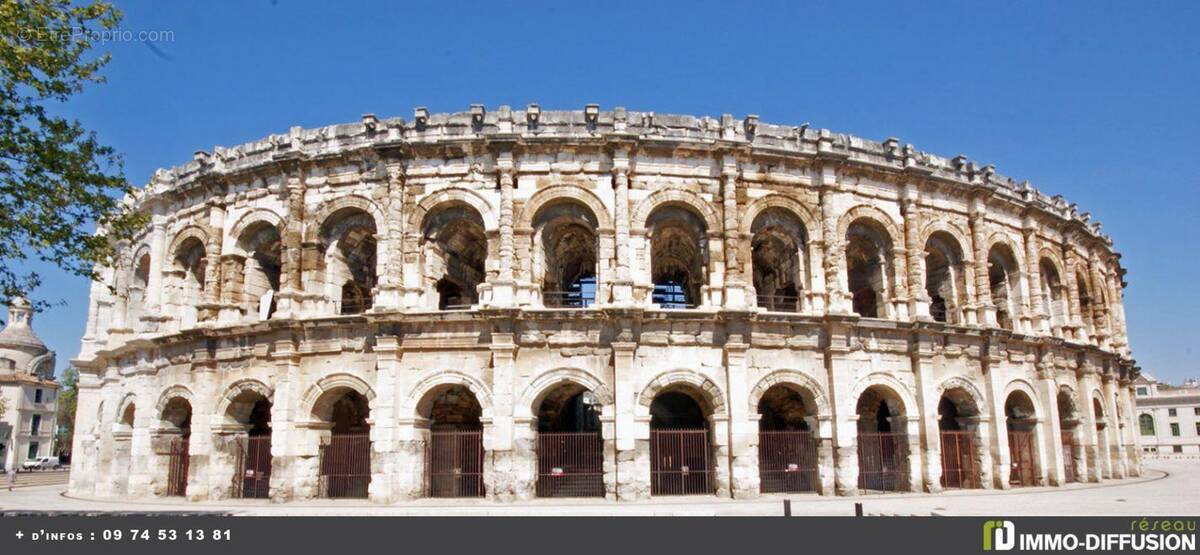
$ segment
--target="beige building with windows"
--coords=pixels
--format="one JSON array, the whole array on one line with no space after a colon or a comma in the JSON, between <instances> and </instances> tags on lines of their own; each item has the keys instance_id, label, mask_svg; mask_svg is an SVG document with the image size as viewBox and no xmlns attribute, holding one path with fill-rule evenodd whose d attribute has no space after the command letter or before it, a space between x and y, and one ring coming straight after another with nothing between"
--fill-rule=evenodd
<instances>
[{"instance_id":1,"label":"beige building with windows","mask_svg":"<svg viewBox=\"0 0 1200 555\"><path fill-rule=\"evenodd\" d=\"M0 397L3 408L0 412L0 467L7 469L18 468L27 460L55 454L54 446L59 383L54 380L55 354L47 348L32 330L32 311L24 300L19 299L9 304L7 325L0 332Z\"/></svg>"},{"instance_id":2,"label":"beige building with windows","mask_svg":"<svg viewBox=\"0 0 1200 555\"><path fill-rule=\"evenodd\" d=\"M1177 455L1200 458L1200 384L1194 379L1188 380L1179 386L1163 384L1150 375L1142 373L1134 382L1141 448L1145 453L1163 457Z\"/></svg>"},{"instance_id":3,"label":"beige building with windows","mask_svg":"<svg viewBox=\"0 0 1200 555\"><path fill-rule=\"evenodd\" d=\"M423 497L603 497L622 500L677 494L753 497L764 493L810 491L826 494L1010 487L1123 478L1141 472L1131 385L1137 373L1128 345L1123 308L1124 270L1110 238L1077 206L964 158L943 158L892 139L876 142L825 130L760 122L757 116L713 118L598 109L551 111L473 106L468 112L435 115L419 107L411 120L365 115L357 122L277 135L236 147L196 153L191 163L158 173L131 201L153 220L92 287L87 330L82 342L71 492L78 495L303 498L365 497L382 504Z\"/></svg>"}]
</instances>

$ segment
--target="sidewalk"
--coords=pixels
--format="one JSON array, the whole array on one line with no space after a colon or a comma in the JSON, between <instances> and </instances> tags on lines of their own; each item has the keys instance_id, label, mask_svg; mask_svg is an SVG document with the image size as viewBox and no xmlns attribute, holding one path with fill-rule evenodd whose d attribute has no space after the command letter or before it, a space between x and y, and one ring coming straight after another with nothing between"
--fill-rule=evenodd
<instances>
[{"instance_id":1,"label":"sidewalk","mask_svg":"<svg viewBox=\"0 0 1200 555\"><path fill-rule=\"evenodd\" d=\"M208 502L188 502L181 499L121 500L82 499L64 496L62 486L40 486L12 492L0 491L0 511L211 512L239 515L356 516L427 516L431 515L494 516L782 516L784 499L791 499L794 516L853 515L855 502L862 502L867 515L1164 515L1179 516L1200 514L1200 465L1195 461L1151 461L1142 477L1096 484L1071 484L1066 486L1004 490L958 490L935 494L893 494L852 497L825 497L809 494L764 496L753 500L721 499L707 496L667 497L635 502L619 502L591 499L551 499L504 503L482 500L419 500L390 505L376 505L357 500L315 500L278 504L260 500L228 500Z\"/></svg>"}]
</instances>

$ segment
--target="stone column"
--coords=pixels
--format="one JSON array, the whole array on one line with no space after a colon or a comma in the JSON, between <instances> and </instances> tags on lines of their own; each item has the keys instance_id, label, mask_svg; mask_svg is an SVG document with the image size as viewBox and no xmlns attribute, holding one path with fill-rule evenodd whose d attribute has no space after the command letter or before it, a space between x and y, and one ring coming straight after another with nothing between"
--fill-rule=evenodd
<instances>
[{"instance_id":1,"label":"stone column","mask_svg":"<svg viewBox=\"0 0 1200 555\"><path fill-rule=\"evenodd\" d=\"M499 266L497 279L492 285L492 296L491 305L501 307L513 306L515 298L514 263L514 190L515 172L513 156L509 150L497 155L496 161L499 178L500 198L499 221Z\"/></svg>"},{"instance_id":2,"label":"stone column","mask_svg":"<svg viewBox=\"0 0 1200 555\"><path fill-rule=\"evenodd\" d=\"M1120 453L1123 443L1122 439L1124 424L1121 418L1125 414L1118 410L1117 397L1117 387L1116 380L1111 372L1105 372L1102 376L1102 391L1104 398L1103 402L1109 421L1106 431L1108 438L1108 452L1104 453L1110 462L1110 471L1113 478L1125 478L1127 474L1124 457Z\"/></svg>"},{"instance_id":3,"label":"stone column","mask_svg":"<svg viewBox=\"0 0 1200 555\"><path fill-rule=\"evenodd\" d=\"M371 412L373 423L370 432L372 445L371 462L371 478L368 495L372 502L385 504L397 501L402 496L397 485L401 465L405 463L399 448L396 435L396 407L398 395L397 382L399 373L398 340L397 336L381 335L376 338L374 350L376 354L376 380L374 386L376 395Z\"/></svg>"},{"instance_id":4,"label":"stone column","mask_svg":"<svg viewBox=\"0 0 1200 555\"><path fill-rule=\"evenodd\" d=\"M612 342L613 357L615 410L615 428L617 467L617 500L634 500L648 498L650 494L650 467L648 435L644 438L637 438L638 426L635 417L636 395L635 385L636 371L634 360L637 344L631 335Z\"/></svg>"},{"instance_id":5,"label":"stone column","mask_svg":"<svg viewBox=\"0 0 1200 555\"><path fill-rule=\"evenodd\" d=\"M1037 363L1037 391L1041 404L1039 408L1042 415L1040 428L1046 431L1038 444L1039 458L1039 473L1045 475L1047 480L1046 485L1059 486L1066 483L1065 474L1066 457L1074 456L1070 453L1064 453L1062 447L1062 431L1057 403L1058 390L1053 374L1054 368L1045 358L1051 355L1043 353L1043 359Z\"/></svg>"},{"instance_id":6,"label":"stone column","mask_svg":"<svg viewBox=\"0 0 1200 555\"><path fill-rule=\"evenodd\" d=\"M743 274L742 253L739 233L741 209L737 193L738 182L740 171L737 160L732 156L726 155L722 161L722 180L721 184L722 202L722 217L725 261L725 283L724 306L734 308L743 308L749 305L747 297L747 280Z\"/></svg>"},{"instance_id":7,"label":"stone column","mask_svg":"<svg viewBox=\"0 0 1200 555\"><path fill-rule=\"evenodd\" d=\"M515 358L517 347L514 341L513 321L505 316L494 320L490 347L492 354L492 420L490 444L485 440L485 483L488 497L506 501L515 500L526 493L517 481L518 467L528 461L518 461L513 446Z\"/></svg>"},{"instance_id":8,"label":"stone column","mask_svg":"<svg viewBox=\"0 0 1200 555\"><path fill-rule=\"evenodd\" d=\"M612 303L619 305L633 305L633 278L630 266L630 261L634 255L630 242L629 183L629 163L628 152L622 148L614 151L613 162L615 251L616 274L612 287Z\"/></svg>"},{"instance_id":9,"label":"stone column","mask_svg":"<svg viewBox=\"0 0 1200 555\"><path fill-rule=\"evenodd\" d=\"M822 185L819 191L819 198L824 249L822 261L822 266L827 297L826 305L828 313L848 314L851 310L849 294L841 276L841 270L845 257L843 237L838 236L838 223L833 199L837 185L836 171L830 166L825 166L822 170Z\"/></svg>"},{"instance_id":10,"label":"stone column","mask_svg":"<svg viewBox=\"0 0 1200 555\"><path fill-rule=\"evenodd\" d=\"M986 207L984 201L980 196L971 198L969 223L971 229L972 247L974 253L976 288L976 301L979 307L977 318L979 325L986 327L997 327L996 309L992 301L988 267L987 225L985 217Z\"/></svg>"},{"instance_id":11,"label":"stone column","mask_svg":"<svg viewBox=\"0 0 1200 555\"><path fill-rule=\"evenodd\" d=\"M1079 369L1077 373L1078 387L1077 391L1081 431L1079 437L1081 446L1085 455L1087 475L1085 480L1093 482L1099 482L1104 474L1098 430L1091 399L1091 392L1093 385L1090 375ZM1085 479L1081 472L1081 482Z\"/></svg>"},{"instance_id":12,"label":"stone column","mask_svg":"<svg viewBox=\"0 0 1200 555\"><path fill-rule=\"evenodd\" d=\"M222 283L221 264L224 233L225 206L220 199L209 200L209 224L207 230L207 243L205 247L206 263L204 300L199 310L198 319L202 321L210 321L216 319L218 307L220 303Z\"/></svg>"},{"instance_id":13,"label":"stone column","mask_svg":"<svg viewBox=\"0 0 1200 555\"><path fill-rule=\"evenodd\" d=\"M1093 318L1095 328L1094 332L1096 344L1103 349L1109 349L1111 334L1108 306L1109 298L1104 278L1100 272L1100 262L1093 252L1089 265L1089 280L1091 280ZM1102 297L1105 302L1100 302Z\"/></svg>"},{"instance_id":14,"label":"stone column","mask_svg":"<svg viewBox=\"0 0 1200 555\"><path fill-rule=\"evenodd\" d=\"M75 495L95 495L95 469L99 456L100 421L98 415L102 397L100 371L80 364L77 386L77 398L76 417L72 441L73 469L69 476L69 491ZM8 449L7 457L15 457L15 449ZM12 468L12 463L5 461L5 468ZM10 434L16 435L15 428Z\"/></svg>"},{"instance_id":15,"label":"stone column","mask_svg":"<svg viewBox=\"0 0 1200 555\"><path fill-rule=\"evenodd\" d=\"M985 367L985 402L989 404L988 409L989 415L979 419L981 445L985 447L986 458L991 460L992 465L983 465L981 469L981 481L984 488L1008 489L1011 470L1011 462L1008 442L1007 421L1005 410L1005 384L1002 380L1002 372L997 367L1000 361L992 359ZM989 431L992 438L990 443L985 442L985 438ZM992 476L989 484L988 474Z\"/></svg>"},{"instance_id":16,"label":"stone column","mask_svg":"<svg viewBox=\"0 0 1200 555\"><path fill-rule=\"evenodd\" d=\"M275 502L286 502L306 495L297 491L298 481L297 462L302 446L297 444L307 437L296 430L296 421L304 417L298 414L300 397L304 394L300 378L300 359L294 341L289 338L275 341L271 354L274 365L274 386L271 411L271 447L272 463L269 496ZM315 477L308 477L309 483Z\"/></svg>"},{"instance_id":17,"label":"stone column","mask_svg":"<svg viewBox=\"0 0 1200 555\"><path fill-rule=\"evenodd\" d=\"M191 401L192 417L188 446L189 450L188 474L186 494L189 501L201 501L209 499L211 495L208 479L212 472L212 460L214 453L212 404L209 400L217 398L216 383L218 377L214 363L206 359L192 366L192 380L190 385L194 396Z\"/></svg>"},{"instance_id":18,"label":"stone column","mask_svg":"<svg viewBox=\"0 0 1200 555\"><path fill-rule=\"evenodd\" d=\"M305 192L305 184L302 170L295 168L286 176L287 212L281 238L281 289L276 298L277 309L272 318L293 318L298 316L301 310L301 296L303 291L302 268L302 243L304 230L305 212L304 198Z\"/></svg>"},{"instance_id":19,"label":"stone column","mask_svg":"<svg viewBox=\"0 0 1200 555\"><path fill-rule=\"evenodd\" d=\"M930 307L930 298L925 287L924 262L924 245L920 245L920 235L921 217L918 205L919 190L915 184L908 183L904 186L901 207L904 220L904 236L907 258L907 274L909 306L910 316L915 320L931 320Z\"/></svg>"},{"instance_id":20,"label":"stone column","mask_svg":"<svg viewBox=\"0 0 1200 555\"><path fill-rule=\"evenodd\" d=\"M923 442L913 443L914 447L923 450L924 454L920 480L914 482L914 489L921 487L925 492L936 493L942 491L941 480L942 471L940 448L940 436L937 417L937 406L940 401L935 383L932 344L938 338L930 334L916 332L910 346L910 356L917 387L917 400L920 416L933 415L918 419Z\"/></svg>"},{"instance_id":21,"label":"stone column","mask_svg":"<svg viewBox=\"0 0 1200 555\"><path fill-rule=\"evenodd\" d=\"M1025 263L1027 280L1029 291L1029 304L1031 315L1031 332L1039 334L1048 335L1052 333L1049 312L1046 307L1047 300L1043 298L1040 271L1040 248L1037 233L1037 223L1031 215L1026 215L1023 220L1023 235L1025 250Z\"/></svg>"},{"instance_id":22,"label":"stone column","mask_svg":"<svg viewBox=\"0 0 1200 555\"><path fill-rule=\"evenodd\" d=\"M157 422L158 416L155 412L156 394L152 380L142 377L133 383L135 394L135 413L130 448L130 465L128 469L127 493L132 497L142 497L151 495L150 486L151 482L150 469L152 456L151 431Z\"/></svg>"},{"instance_id":23,"label":"stone column","mask_svg":"<svg viewBox=\"0 0 1200 555\"><path fill-rule=\"evenodd\" d=\"M400 162L388 164L388 188L385 207L386 217L388 221L386 238L388 258L385 263L374 305L372 311L379 312L396 310L402 306L403 270L403 232L406 216L403 205L405 169Z\"/></svg>"},{"instance_id":24,"label":"stone column","mask_svg":"<svg viewBox=\"0 0 1200 555\"><path fill-rule=\"evenodd\" d=\"M735 339L731 338L725 345L727 406L729 407L729 445L732 461L730 470L731 478L731 492L734 498L755 498L759 496L760 488L760 480L758 464L758 416L756 408L748 405L749 389L746 362L746 356L749 346L740 335ZM744 331L745 321L743 321L737 323Z\"/></svg>"},{"instance_id":25,"label":"stone column","mask_svg":"<svg viewBox=\"0 0 1200 555\"><path fill-rule=\"evenodd\" d=\"M1077 276L1076 261L1074 257L1069 255L1065 257L1065 271L1067 275L1065 279L1067 286L1070 311L1070 327L1075 330L1074 340L1085 343L1089 340L1088 335L1088 331L1083 323Z\"/></svg>"},{"instance_id":26,"label":"stone column","mask_svg":"<svg viewBox=\"0 0 1200 555\"><path fill-rule=\"evenodd\" d=\"M835 454L834 490L839 495L856 495L858 491L858 476L859 472L857 446L858 417L856 412L857 400L851 398L854 382L854 363L846 358L850 350L844 338L850 329L844 324L829 321L826 325L826 333L830 339L827 345L825 358L829 392L830 405L832 409L832 432Z\"/></svg>"},{"instance_id":27,"label":"stone column","mask_svg":"<svg viewBox=\"0 0 1200 555\"><path fill-rule=\"evenodd\" d=\"M152 229L150 239L150 263L146 297L148 306L147 314L160 315L162 311L163 271L166 254L166 236L165 232L166 220L165 216L155 213L152 217Z\"/></svg>"}]
</instances>

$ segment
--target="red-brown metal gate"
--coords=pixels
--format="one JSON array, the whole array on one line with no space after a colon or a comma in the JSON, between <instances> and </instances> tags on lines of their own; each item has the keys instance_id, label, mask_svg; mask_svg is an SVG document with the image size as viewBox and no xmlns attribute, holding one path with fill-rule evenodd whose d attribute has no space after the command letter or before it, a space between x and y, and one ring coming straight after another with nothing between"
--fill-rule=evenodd
<instances>
[{"instance_id":1,"label":"red-brown metal gate","mask_svg":"<svg viewBox=\"0 0 1200 555\"><path fill-rule=\"evenodd\" d=\"M563 432L543 433L539 432L537 440L538 474L536 493L538 497L603 497L605 493L603 481L603 458L604 444L600 432Z\"/></svg>"},{"instance_id":2,"label":"red-brown metal gate","mask_svg":"<svg viewBox=\"0 0 1200 555\"><path fill-rule=\"evenodd\" d=\"M430 435L426 467L429 497L482 497L485 493L483 478L483 451L481 431L433 431Z\"/></svg>"},{"instance_id":3,"label":"red-brown metal gate","mask_svg":"<svg viewBox=\"0 0 1200 555\"><path fill-rule=\"evenodd\" d=\"M954 431L940 431L942 468L941 485L946 488L955 488L972 489L981 487L979 471L975 463L976 452L973 433L969 431L954 430Z\"/></svg>"},{"instance_id":4,"label":"red-brown metal gate","mask_svg":"<svg viewBox=\"0 0 1200 555\"><path fill-rule=\"evenodd\" d=\"M168 460L168 475L166 495L171 496L185 496L186 490L190 458L189 451L189 438L175 438L170 445Z\"/></svg>"},{"instance_id":5,"label":"red-brown metal gate","mask_svg":"<svg viewBox=\"0 0 1200 555\"><path fill-rule=\"evenodd\" d=\"M1030 431L1009 431L1008 436L1010 459L1010 473L1009 484L1015 486L1029 487L1036 485L1036 465L1034 457L1034 433Z\"/></svg>"},{"instance_id":6,"label":"red-brown metal gate","mask_svg":"<svg viewBox=\"0 0 1200 555\"><path fill-rule=\"evenodd\" d=\"M763 493L816 492L819 481L818 458L818 441L810 431L759 431L759 457L760 491Z\"/></svg>"},{"instance_id":7,"label":"red-brown metal gate","mask_svg":"<svg viewBox=\"0 0 1200 555\"><path fill-rule=\"evenodd\" d=\"M319 496L326 498L367 498L371 478L371 442L368 434L335 434L330 437L328 442L320 446L320 459Z\"/></svg>"},{"instance_id":8,"label":"red-brown metal gate","mask_svg":"<svg viewBox=\"0 0 1200 555\"><path fill-rule=\"evenodd\" d=\"M270 489L271 457L271 435L245 437L238 441L238 454L237 469L233 481L233 498L268 498Z\"/></svg>"},{"instance_id":9,"label":"red-brown metal gate","mask_svg":"<svg viewBox=\"0 0 1200 555\"><path fill-rule=\"evenodd\" d=\"M903 491L908 489L909 473L907 441L907 435L900 432L858 432L857 444L859 469L858 487L863 490L886 491Z\"/></svg>"},{"instance_id":10,"label":"red-brown metal gate","mask_svg":"<svg viewBox=\"0 0 1200 555\"><path fill-rule=\"evenodd\" d=\"M702 429L694 430L652 430L650 439L652 464L651 473L651 495L671 495L710 494L714 492L715 482L713 478L711 449L708 430Z\"/></svg>"},{"instance_id":11,"label":"red-brown metal gate","mask_svg":"<svg viewBox=\"0 0 1200 555\"><path fill-rule=\"evenodd\" d=\"M1062 454L1064 463L1065 481L1069 483L1079 481L1079 476L1076 458L1076 444L1074 431L1064 429L1061 433Z\"/></svg>"}]
</instances>

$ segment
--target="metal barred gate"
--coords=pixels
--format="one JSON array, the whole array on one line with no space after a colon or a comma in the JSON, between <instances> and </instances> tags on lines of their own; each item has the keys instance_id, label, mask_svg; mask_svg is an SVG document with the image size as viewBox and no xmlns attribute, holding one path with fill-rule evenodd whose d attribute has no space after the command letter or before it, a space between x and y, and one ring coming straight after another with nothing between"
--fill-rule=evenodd
<instances>
[{"instance_id":1,"label":"metal barred gate","mask_svg":"<svg viewBox=\"0 0 1200 555\"><path fill-rule=\"evenodd\" d=\"M238 454L237 469L233 481L233 498L255 498L264 499L269 497L271 465L271 435L241 438L238 442Z\"/></svg>"},{"instance_id":2,"label":"metal barred gate","mask_svg":"<svg viewBox=\"0 0 1200 555\"><path fill-rule=\"evenodd\" d=\"M166 495L171 496L184 496L186 492L190 459L188 438L177 438L171 441L168 459L168 475Z\"/></svg>"},{"instance_id":3,"label":"metal barred gate","mask_svg":"<svg viewBox=\"0 0 1200 555\"><path fill-rule=\"evenodd\" d=\"M603 481L603 460L604 444L600 432L565 432L539 433L537 439L538 476L536 491L537 497L603 497L605 493Z\"/></svg>"},{"instance_id":4,"label":"metal barred gate","mask_svg":"<svg viewBox=\"0 0 1200 555\"><path fill-rule=\"evenodd\" d=\"M432 497L482 497L485 493L483 478L483 451L481 431L435 431L430 433L430 439L427 450L426 468L428 495Z\"/></svg>"},{"instance_id":5,"label":"metal barred gate","mask_svg":"<svg viewBox=\"0 0 1200 555\"><path fill-rule=\"evenodd\" d=\"M371 442L368 434L335 434L330 437L328 443L320 445L319 460L320 475L319 480L319 496L325 498L367 498L371 478Z\"/></svg>"},{"instance_id":6,"label":"metal barred gate","mask_svg":"<svg viewBox=\"0 0 1200 555\"><path fill-rule=\"evenodd\" d=\"M708 494L714 493L715 484L712 474L712 460L709 435L708 430L699 429L695 430L651 430L650 440L652 465L651 470L651 495L675 495Z\"/></svg>"},{"instance_id":7,"label":"metal barred gate","mask_svg":"<svg viewBox=\"0 0 1200 555\"><path fill-rule=\"evenodd\" d=\"M1034 453L1034 433L1030 431L1009 431L1008 436L1010 459L1010 471L1009 484L1015 486L1030 487L1036 485L1036 481Z\"/></svg>"},{"instance_id":8,"label":"metal barred gate","mask_svg":"<svg viewBox=\"0 0 1200 555\"><path fill-rule=\"evenodd\" d=\"M940 431L942 468L941 485L946 488L976 489L981 487L979 471L975 463L976 452L973 432L956 430L954 431Z\"/></svg>"},{"instance_id":9,"label":"metal barred gate","mask_svg":"<svg viewBox=\"0 0 1200 555\"><path fill-rule=\"evenodd\" d=\"M1064 466L1065 480L1067 483L1080 481L1077 465L1076 454L1076 444L1074 431L1065 430L1061 432L1061 441Z\"/></svg>"},{"instance_id":10,"label":"metal barred gate","mask_svg":"<svg viewBox=\"0 0 1200 555\"><path fill-rule=\"evenodd\" d=\"M816 492L819 481L817 440L811 432L803 431L760 431L758 448L759 458L760 491L764 493Z\"/></svg>"},{"instance_id":11,"label":"metal barred gate","mask_svg":"<svg viewBox=\"0 0 1200 555\"><path fill-rule=\"evenodd\" d=\"M859 470L858 487L863 490L886 491L903 491L908 489L909 471L908 462L907 435L899 432L859 432L857 442Z\"/></svg>"}]
</instances>

